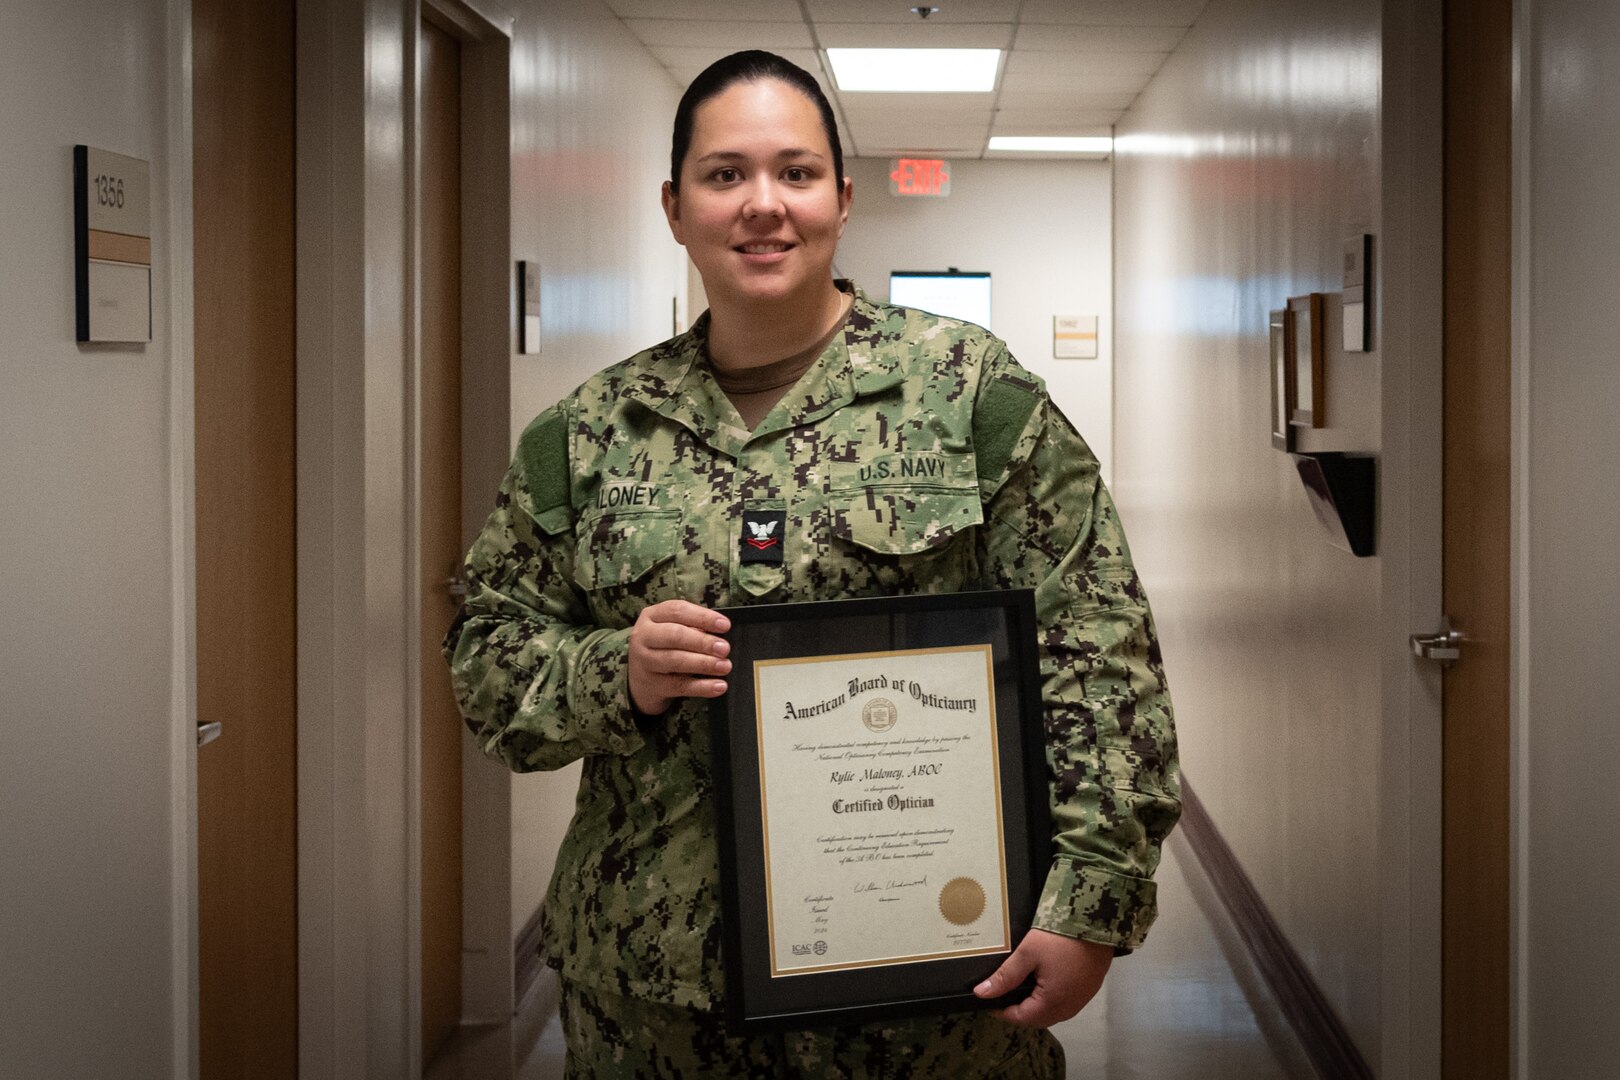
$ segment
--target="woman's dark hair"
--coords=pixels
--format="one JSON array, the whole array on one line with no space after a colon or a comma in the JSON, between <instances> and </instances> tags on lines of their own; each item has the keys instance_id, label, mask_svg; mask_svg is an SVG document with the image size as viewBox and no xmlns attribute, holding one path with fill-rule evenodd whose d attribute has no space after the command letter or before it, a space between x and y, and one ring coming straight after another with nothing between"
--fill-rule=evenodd
<instances>
[{"instance_id":1,"label":"woman's dark hair","mask_svg":"<svg viewBox=\"0 0 1620 1080\"><path fill-rule=\"evenodd\" d=\"M678 105L673 127L670 182L672 190L679 192L680 172L691 143L695 111L699 106L735 83L777 79L787 83L805 95L816 105L832 151L835 183L841 184L844 176L841 145L832 108L820 86L811 74L783 57L762 50L749 50L733 53L718 60L702 71L687 88Z\"/></svg>"}]
</instances>

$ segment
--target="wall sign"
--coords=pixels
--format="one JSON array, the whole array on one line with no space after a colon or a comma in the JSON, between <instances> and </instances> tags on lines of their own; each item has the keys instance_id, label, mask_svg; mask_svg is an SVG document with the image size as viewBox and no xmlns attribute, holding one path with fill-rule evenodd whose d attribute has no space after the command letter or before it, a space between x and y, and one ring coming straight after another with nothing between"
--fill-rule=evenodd
<instances>
[{"instance_id":1,"label":"wall sign","mask_svg":"<svg viewBox=\"0 0 1620 1080\"><path fill-rule=\"evenodd\" d=\"M1290 452L1295 449L1295 436L1291 418L1296 403L1295 374L1293 363L1293 324L1291 311L1285 308L1271 311L1269 315L1269 342L1271 385L1271 441L1274 448Z\"/></svg>"},{"instance_id":2,"label":"wall sign","mask_svg":"<svg viewBox=\"0 0 1620 1080\"><path fill-rule=\"evenodd\" d=\"M517 265L519 312L519 354L540 354L540 282L537 262L529 260L520 260Z\"/></svg>"},{"instance_id":3,"label":"wall sign","mask_svg":"<svg viewBox=\"0 0 1620 1080\"><path fill-rule=\"evenodd\" d=\"M74 147L76 339L81 342L150 342L152 335L151 288L150 167L146 161L80 145Z\"/></svg>"},{"instance_id":4,"label":"wall sign","mask_svg":"<svg viewBox=\"0 0 1620 1080\"><path fill-rule=\"evenodd\" d=\"M1363 352L1369 349L1371 321L1370 286L1370 270L1372 253L1372 235L1361 234L1346 240L1342 284L1342 349L1346 352Z\"/></svg>"},{"instance_id":5,"label":"wall sign","mask_svg":"<svg viewBox=\"0 0 1620 1080\"><path fill-rule=\"evenodd\" d=\"M1289 418L1293 426L1307 428L1321 428L1325 426L1324 330L1326 294L1311 293L1305 296L1289 297L1287 306L1292 324L1287 346L1292 353L1294 399Z\"/></svg>"},{"instance_id":6,"label":"wall sign","mask_svg":"<svg viewBox=\"0 0 1620 1080\"><path fill-rule=\"evenodd\" d=\"M944 197L950 195L951 185L950 170L947 161L936 159L901 159L891 159L890 188L891 194L897 196L911 196Z\"/></svg>"},{"instance_id":7,"label":"wall sign","mask_svg":"<svg viewBox=\"0 0 1620 1080\"><path fill-rule=\"evenodd\" d=\"M1053 359L1093 359L1098 357L1098 317L1094 315L1081 316L1053 316Z\"/></svg>"}]
</instances>

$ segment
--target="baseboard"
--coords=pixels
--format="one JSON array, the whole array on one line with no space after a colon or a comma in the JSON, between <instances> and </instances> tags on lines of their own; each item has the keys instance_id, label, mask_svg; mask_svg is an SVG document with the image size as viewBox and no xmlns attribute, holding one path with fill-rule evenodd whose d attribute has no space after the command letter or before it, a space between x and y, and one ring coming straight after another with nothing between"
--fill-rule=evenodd
<instances>
[{"instance_id":1,"label":"baseboard","mask_svg":"<svg viewBox=\"0 0 1620 1080\"><path fill-rule=\"evenodd\" d=\"M1284 934L1200 800L1184 780L1180 831L1228 916L1248 957L1321 1080L1373 1080L1373 1072L1311 974Z\"/></svg>"},{"instance_id":2,"label":"baseboard","mask_svg":"<svg viewBox=\"0 0 1620 1080\"><path fill-rule=\"evenodd\" d=\"M542 966L525 996L518 1000L512 1028L515 1059L519 1074L523 1073L528 1056L534 1052L541 1038L542 1032L557 1014L560 997L560 981L556 973L548 967Z\"/></svg>"},{"instance_id":3,"label":"baseboard","mask_svg":"<svg viewBox=\"0 0 1620 1080\"><path fill-rule=\"evenodd\" d=\"M539 951L543 921L543 907L537 907L517 935L514 945L514 989L513 1000L515 1008L520 1011L526 998L536 985L545 966L539 955Z\"/></svg>"}]
</instances>

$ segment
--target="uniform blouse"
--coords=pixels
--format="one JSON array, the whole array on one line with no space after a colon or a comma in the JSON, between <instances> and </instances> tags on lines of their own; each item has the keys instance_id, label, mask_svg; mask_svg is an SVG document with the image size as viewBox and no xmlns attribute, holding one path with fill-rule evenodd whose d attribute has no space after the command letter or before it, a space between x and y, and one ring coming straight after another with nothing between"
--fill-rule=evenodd
<instances>
[{"instance_id":1,"label":"uniform blouse","mask_svg":"<svg viewBox=\"0 0 1620 1080\"><path fill-rule=\"evenodd\" d=\"M595 375L524 431L490 517L467 558L468 597L444 644L466 722L484 751L522 772L584 761L578 796L543 909L542 954L569 979L605 991L698 1008L718 1008L723 998L718 857L706 700L685 700L658 718L636 717L627 690L628 629L644 606L678 597L711 607L974 589L1032 588L1036 596L1055 852L1033 925L1128 951L1141 943L1156 913L1153 877L1161 844L1179 816L1179 782L1170 701L1146 598L1091 450L1000 340L978 326L873 301L857 292L845 329L752 432L745 427L703 360L707 315L687 332ZM744 516L781 515L782 562L742 561Z\"/></svg>"}]
</instances>

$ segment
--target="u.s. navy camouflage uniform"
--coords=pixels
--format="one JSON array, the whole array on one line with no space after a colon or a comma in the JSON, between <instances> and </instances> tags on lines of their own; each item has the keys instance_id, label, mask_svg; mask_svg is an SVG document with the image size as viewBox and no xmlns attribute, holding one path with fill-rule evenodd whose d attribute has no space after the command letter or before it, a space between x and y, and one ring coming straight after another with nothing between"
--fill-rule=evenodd
<instances>
[{"instance_id":1,"label":"u.s. navy camouflage uniform","mask_svg":"<svg viewBox=\"0 0 1620 1080\"><path fill-rule=\"evenodd\" d=\"M467 558L468 597L444 648L462 708L481 748L520 772L584 761L580 789L544 907L543 953L571 984L611 996L712 1011L722 1004L717 855L706 700L686 700L656 719L636 718L627 693L628 629L645 605L680 597L709 607L988 588L1033 588L1037 604L1054 830L1054 858L1033 924L1128 951L1140 944L1156 913L1153 875L1161 843L1178 818L1179 785L1169 696L1146 600L1092 452L999 339L974 325L872 301L857 291L845 330L752 432L747 429L706 366L706 315L690 331L597 374L524 431L491 516ZM779 520L780 561L745 561L745 521Z\"/></svg>"}]
</instances>

